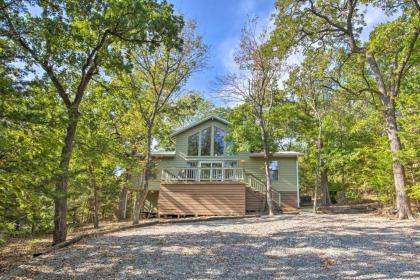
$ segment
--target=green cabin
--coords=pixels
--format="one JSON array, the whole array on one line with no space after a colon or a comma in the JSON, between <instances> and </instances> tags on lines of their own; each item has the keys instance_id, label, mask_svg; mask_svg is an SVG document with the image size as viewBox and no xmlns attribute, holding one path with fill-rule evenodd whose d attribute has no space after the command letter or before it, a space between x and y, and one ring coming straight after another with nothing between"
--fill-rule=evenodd
<instances>
[{"instance_id":1,"label":"green cabin","mask_svg":"<svg viewBox=\"0 0 420 280\"><path fill-rule=\"evenodd\" d=\"M228 153L224 135L228 132L230 124L227 120L214 116L210 116L175 131L171 135L175 141L175 151L156 151L151 154L155 164L154 176L149 183L148 205L160 215L244 215L250 212L262 211L266 205L266 192L263 153L242 152L235 154ZM272 194L274 203L279 209L290 208L299 208L299 183L298 160L299 152L287 151L289 152L276 152L270 156L270 171L273 189Z\"/></svg>"}]
</instances>

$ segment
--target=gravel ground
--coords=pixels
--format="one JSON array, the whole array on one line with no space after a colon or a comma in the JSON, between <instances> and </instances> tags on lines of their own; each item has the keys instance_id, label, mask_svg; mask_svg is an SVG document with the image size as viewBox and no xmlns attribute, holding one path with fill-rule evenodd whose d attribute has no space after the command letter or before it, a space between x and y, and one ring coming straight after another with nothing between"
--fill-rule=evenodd
<instances>
[{"instance_id":1,"label":"gravel ground","mask_svg":"<svg viewBox=\"0 0 420 280\"><path fill-rule=\"evenodd\" d=\"M35 259L2 278L25 277L39 279L227 279L420 279L420 223L411 221L392 221L367 214L345 215L314 215L307 213L298 215L281 215L273 217L264 217L200 222L181 224L165 224L120 232L86 240L68 248Z\"/></svg>"}]
</instances>

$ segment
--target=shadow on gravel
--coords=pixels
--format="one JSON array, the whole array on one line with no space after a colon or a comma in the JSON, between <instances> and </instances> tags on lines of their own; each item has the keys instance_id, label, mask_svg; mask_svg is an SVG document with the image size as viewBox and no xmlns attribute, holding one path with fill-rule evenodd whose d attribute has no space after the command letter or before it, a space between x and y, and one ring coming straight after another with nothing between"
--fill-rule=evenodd
<instances>
[{"instance_id":1,"label":"shadow on gravel","mask_svg":"<svg viewBox=\"0 0 420 280\"><path fill-rule=\"evenodd\" d=\"M360 227L355 224L350 224L341 228L334 228L327 225L322 217L313 220L301 219L306 223L319 223L316 229L301 230L289 229L279 230L267 236L263 236L218 230L218 226L251 224L265 226L270 222L290 219L299 220L300 216L291 215L272 218L262 218L225 221L214 221L197 224L206 227L198 233L187 232L192 224L176 225L177 229L185 227L185 231L175 231L167 233L134 231L128 232L122 236L110 235L88 240L76 246L36 260L20 269L16 275L44 279L183 279L187 278L202 279L388 279L420 279L419 262L420 248L418 247L419 237L405 232L418 232L419 227L414 224L392 225L386 228L377 226ZM174 225L161 225L160 227L174 227Z\"/></svg>"}]
</instances>

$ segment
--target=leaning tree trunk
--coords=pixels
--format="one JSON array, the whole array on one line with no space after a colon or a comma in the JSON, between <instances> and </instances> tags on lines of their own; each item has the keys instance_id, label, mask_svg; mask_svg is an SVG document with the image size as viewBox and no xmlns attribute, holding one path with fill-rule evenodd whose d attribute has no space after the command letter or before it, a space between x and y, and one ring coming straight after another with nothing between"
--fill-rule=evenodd
<instances>
[{"instance_id":1,"label":"leaning tree trunk","mask_svg":"<svg viewBox=\"0 0 420 280\"><path fill-rule=\"evenodd\" d=\"M395 188L396 196L396 205L399 219L413 218L409 200L405 190L406 182L405 172L403 164L399 161L398 154L402 149L401 144L398 134L397 124L395 112L395 105L393 101L389 99L389 103L385 114L386 122L386 131L389 141L392 155L393 165L393 171Z\"/></svg>"},{"instance_id":2,"label":"leaning tree trunk","mask_svg":"<svg viewBox=\"0 0 420 280\"><path fill-rule=\"evenodd\" d=\"M72 110L70 109L68 113L69 115L69 119L65 137L64 146L61 153L59 168L58 179L56 185L54 197L54 202L55 206L54 213L54 223L53 240L53 244L64 242L66 240L67 230L66 218L67 212L67 192L69 176L69 166L72 153L73 149L74 141L76 130L79 118L79 113L76 109Z\"/></svg>"},{"instance_id":3,"label":"leaning tree trunk","mask_svg":"<svg viewBox=\"0 0 420 280\"><path fill-rule=\"evenodd\" d=\"M271 189L272 191L272 185L269 167L269 153L267 139L267 135L265 127L264 117L262 116L260 119L261 133L264 157L264 162L266 181L266 197L268 209L268 215L270 216L274 215L273 207L272 194Z\"/></svg>"}]
</instances>

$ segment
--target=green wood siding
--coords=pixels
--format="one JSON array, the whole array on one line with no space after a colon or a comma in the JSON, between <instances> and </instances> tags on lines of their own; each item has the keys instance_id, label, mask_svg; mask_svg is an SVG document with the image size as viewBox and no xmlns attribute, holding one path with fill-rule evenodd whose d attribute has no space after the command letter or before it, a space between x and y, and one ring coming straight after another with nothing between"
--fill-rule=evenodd
<instances>
[{"instance_id":1,"label":"green wood siding","mask_svg":"<svg viewBox=\"0 0 420 280\"><path fill-rule=\"evenodd\" d=\"M271 160L277 160L279 164L278 175L278 181L273 181L272 185L275 190L282 191L297 191L297 186L296 161L297 159L293 157L289 158L275 158ZM240 162L239 167L244 168L246 172L250 172L259 178L263 181L265 181L264 162L264 158L250 158L248 153L241 153L238 155Z\"/></svg>"},{"instance_id":2,"label":"green wood siding","mask_svg":"<svg viewBox=\"0 0 420 280\"><path fill-rule=\"evenodd\" d=\"M215 120L210 120L206 122L176 135L176 156L173 158L155 158L156 167L156 178L152 179L149 186L151 190L158 190L160 186L160 182L161 170L166 168L187 167L187 161L200 160L238 160L239 164L237 167L244 168L246 172L252 173L263 181L265 181L264 166L263 158L250 158L248 152L242 152L236 155L210 156L187 156L188 142L188 136L192 135L209 126L216 126L223 129L226 133L228 129L226 125ZM279 170L278 172L279 180L273 182L273 188L279 191L297 191L296 157L291 157L289 158L275 158L279 163ZM212 145L212 152L213 150L213 143Z\"/></svg>"}]
</instances>

